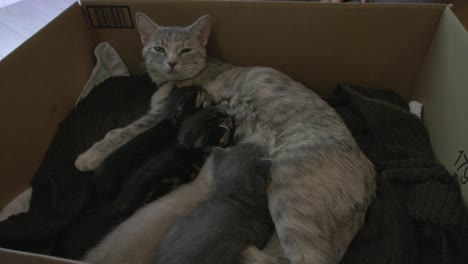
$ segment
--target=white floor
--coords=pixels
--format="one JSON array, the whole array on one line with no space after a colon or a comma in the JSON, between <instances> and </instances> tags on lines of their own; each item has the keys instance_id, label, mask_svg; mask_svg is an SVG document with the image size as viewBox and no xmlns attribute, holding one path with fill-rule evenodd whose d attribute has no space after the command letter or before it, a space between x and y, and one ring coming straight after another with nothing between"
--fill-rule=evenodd
<instances>
[{"instance_id":1,"label":"white floor","mask_svg":"<svg viewBox=\"0 0 468 264\"><path fill-rule=\"evenodd\" d=\"M0 0L0 60L38 31L73 3L77 0Z\"/></svg>"}]
</instances>

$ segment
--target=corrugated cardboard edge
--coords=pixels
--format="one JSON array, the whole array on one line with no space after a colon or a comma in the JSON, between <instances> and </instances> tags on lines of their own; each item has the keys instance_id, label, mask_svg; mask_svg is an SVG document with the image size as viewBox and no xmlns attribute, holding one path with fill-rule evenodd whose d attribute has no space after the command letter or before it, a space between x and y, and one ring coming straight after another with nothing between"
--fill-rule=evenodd
<instances>
[{"instance_id":1,"label":"corrugated cardboard edge","mask_svg":"<svg viewBox=\"0 0 468 264\"><path fill-rule=\"evenodd\" d=\"M74 105L75 101L88 78L94 65L93 49L95 45L90 34L80 6L75 3L23 44L6 57L0 63L0 87L1 91L0 102L2 109L0 113L0 122L3 126L0 132L0 136L2 145L0 153L0 170L2 174L0 178L0 208L28 187L34 174L38 168L59 124Z\"/></svg>"},{"instance_id":2,"label":"corrugated cardboard edge","mask_svg":"<svg viewBox=\"0 0 468 264\"><path fill-rule=\"evenodd\" d=\"M74 261L72 260L53 257L37 254L6 249L4 248L0 248L0 263L5 264L32 264L30 263L39 264L85 264L84 262Z\"/></svg>"},{"instance_id":3,"label":"corrugated cardboard edge","mask_svg":"<svg viewBox=\"0 0 468 264\"><path fill-rule=\"evenodd\" d=\"M415 97L424 103L423 118L428 131L436 158L453 174L461 187L465 203L468 206L468 86L468 34L451 9L447 7L443 13L420 75Z\"/></svg>"}]
</instances>

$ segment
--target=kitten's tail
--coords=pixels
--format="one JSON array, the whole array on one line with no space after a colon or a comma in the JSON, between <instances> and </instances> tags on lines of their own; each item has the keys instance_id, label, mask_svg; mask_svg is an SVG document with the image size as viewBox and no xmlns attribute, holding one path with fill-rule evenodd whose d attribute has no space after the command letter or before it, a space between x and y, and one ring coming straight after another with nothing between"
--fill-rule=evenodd
<instances>
[{"instance_id":1,"label":"kitten's tail","mask_svg":"<svg viewBox=\"0 0 468 264\"><path fill-rule=\"evenodd\" d=\"M290 262L288 259L281 257L273 257L266 254L258 249L254 246L250 246L242 253L243 257L243 264L290 264Z\"/></svg>"}]
</instances>

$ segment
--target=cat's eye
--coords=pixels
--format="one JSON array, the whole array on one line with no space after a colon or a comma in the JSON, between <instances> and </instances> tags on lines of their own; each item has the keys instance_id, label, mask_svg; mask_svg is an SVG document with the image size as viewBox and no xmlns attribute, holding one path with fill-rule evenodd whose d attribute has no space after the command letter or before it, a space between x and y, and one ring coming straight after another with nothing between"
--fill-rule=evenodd
<instances>
[{"instance_id":1,"label":"cat's eye","mask_svg":"<svg viewBox=\"0 0 468 264\"><path fill-rule=\"evenodd\" d=\"M154 50L159 53L165 53L165 49L163 47L157 46L158 47L154 47Z\"/></svg>"},{"instance_id":2,"label":"cat's eye","mask_svg":"<svg viewBox=\"0 0 468 264\"><path fill-rule=\"evenodd\" d=\"M193 50L189 48L185 48L181 50L180 53L180 54L184 54L188 53L192 51Z\"/></svg>"}]
</instances>

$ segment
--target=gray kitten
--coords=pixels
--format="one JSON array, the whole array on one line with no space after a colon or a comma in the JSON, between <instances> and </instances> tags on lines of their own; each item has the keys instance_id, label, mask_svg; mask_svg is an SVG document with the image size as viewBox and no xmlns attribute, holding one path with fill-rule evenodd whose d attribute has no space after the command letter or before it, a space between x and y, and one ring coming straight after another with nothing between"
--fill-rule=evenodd
<instances>
[{"instance_id":1,"label":"gray kitten","mask_svg":"<svg viewBox=\"0 0 468 264\"><path fill-rule=\"evenodd\" d=\"M269 179L271 160L264 159L267 154L263 147L255 143L242 143L227 151L220 148L213 149L213 178L216 188L210 199L176 222L161 242L158 254L155 263L160 264L217 264L221 263L228 264L240 263L242 252L249 246L253 244L259 247L263 247L269 239L273 229L273 223L269 213L266 192Z\"/></svg>"},{"instance_id":2,"label":"gray kitten","mask_svg":"<svg viewBox=\"0 0 468 264\"><path fill-rule=\"evenodd\" d=\"M291 263L339 263L352 240L363 223L367 209L376 192L374 167L362 152L343 122L334 110L312 91L279 71L265 67L238 67L213 59L206 59L206 46L211 26L210 16L202 17L189 27L161 27L139 12L136 19L143 46L143 54L151 79L162 87L153 95L149 113L127 127L111 131L101 140L77 158L76 165L80 170L93 170L113 151L136 135L147 129L160 121L165 98L175 82L180 86L201 85L211 96L215 104L222 105L223 110L235 119L237 139L248 139L255 133L260 134L270 151L269 155L273 160L271 175L272 180L268 189L269 208L284 253Z\"/></svg>"}]
</instances>

